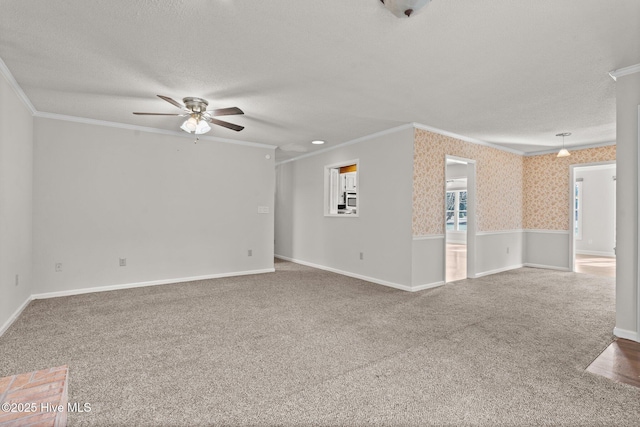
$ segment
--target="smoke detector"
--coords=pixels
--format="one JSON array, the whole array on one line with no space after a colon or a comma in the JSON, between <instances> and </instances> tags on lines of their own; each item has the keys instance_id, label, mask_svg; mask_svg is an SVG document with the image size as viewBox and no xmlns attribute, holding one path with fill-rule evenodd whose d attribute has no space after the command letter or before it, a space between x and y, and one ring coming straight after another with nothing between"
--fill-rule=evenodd
<instances>
[{"instance_id":1,"label":"smoke detector","mask_svg":"<svg viewBox=\"0 0 640 427\"><path fill-rule=\"evenodd\" d=\"M388 10L389 9L396 17L401 18L405 16L409 17L420 9L428 4L432 0L380 0Z\"/></svg>"}]
</instances>

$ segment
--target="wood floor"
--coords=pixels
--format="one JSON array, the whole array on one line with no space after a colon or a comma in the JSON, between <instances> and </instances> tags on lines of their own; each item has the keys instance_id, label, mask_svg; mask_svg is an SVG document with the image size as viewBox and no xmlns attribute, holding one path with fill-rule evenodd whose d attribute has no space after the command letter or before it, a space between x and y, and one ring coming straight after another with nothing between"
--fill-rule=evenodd
<instances>
[{"instance_id":1,"label":"wood floor","mask_svg":"<svg viewBox=\"0 0 640 427\"><path fill-rule=\"evenodd\" d=\"M617 339L606 348L591 364L587 369L589 372L606 377L615 381L640 387L640 343L622 339ZM616 257L610 257L586 255L576 254L575 265L575 271L578 273L583 273L601 276L615 277L616 273Z\"/></svg>"},{"instance_id":2,"label":"wood floor","mask_svg":"<svg viewBox=\"0 0 640 427\"><path fill-rule=\"evenodd\" d=\"M446 283L464 279L467 277L466 271L467 255L467 249L465 244L461 244L447 243L446 248Z\"/></svg>"},{"instance_id":3,"label":"wood floor","mask_svg":"<svg viewBox=\"0 0 640 427\"><path fill-rule=\"evenodd\" d=\"M616 273L616 258L614 257L599 256L576 254L575 265L575 272L610 277L615 277Z\"/></svg>"},{"instance_id":4,"label":"wood floor","mask_svg":"<svg viewBox=\"0 0 640 427\"><path fill-rule=\"evenodd\" d=\"M576 254L575 265L575 272L608 277L615 277L616 273L616 257L599 256ZM446 283L466 279L466 268L467 256L466 245L462 244L447 243L446 258Z\"/></svg>"},{"instance_id":5,"label":"wood floor","mask_svg":"<svg viewBox=\"0 0 640 427\"><path fill-rule=\"evenodd\" d=\"M640 343L623 339L617 339L606 348L588 367L587 371L613 380L619 382L631 385L636 387L640 387Z\"/></svg>"}]
</instances>

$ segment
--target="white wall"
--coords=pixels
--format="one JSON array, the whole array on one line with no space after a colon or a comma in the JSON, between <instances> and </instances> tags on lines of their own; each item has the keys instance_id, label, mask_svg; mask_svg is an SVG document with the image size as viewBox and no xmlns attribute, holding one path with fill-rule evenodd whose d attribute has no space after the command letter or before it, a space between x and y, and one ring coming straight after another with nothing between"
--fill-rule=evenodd
<instances>
[{"instance_id":1,"label":"white wall","mask_svg":"<svg viewBox=\"0 0 640 427\"><path fill-rule=\"evenodd\" d=\"M9 324L13 317L28 299L31 293L32 281L32 213L33 141L33 119L31 113L24 105L3 76L0 76L0 335ZM15 276L19 274L19 285L15 286Z\"/></svg>"},{"instance_id":2,"label":"white wall","mask_svg":"<svg viewBox=\"0 0 640 427\"><path fill-rule=\"evenodd\" d=\"M196 144L189 138L42 118L36 118L34 132L34 294L48 293L109 286L264 270L273 268L273 224L274 172L273 149L253 147L203 140ZM269 206L270 214L257 214L257 206ZM127 267L119 267L119 257L127 259ZM55 263L62 263L62 272L55 272ZM247 256L250 248L254 256Z\"/></svg>"},{"instance_id":3,"label":"white wall","mask_svg":"<svg viewBox=\"0 0 640 427\"><path fill-rule=\"evenodd\" d=\"M639 125L638 120L640 101L640 72L617 78L616 86L616 109L617 121L616 126L617 156L617 230L616 243L617 247L616 284L616 326L614 333L620 337L640 341L640 303L638 293L638 171L639 167L638 154L639 137L638 130Z\"/></svg>"},{"instance_id":4,"label":"white wall","mask_svg":"<svg viewBox=\"0 0 640 427\"><path fill-rule=\"evenodd\" d=\"M458 163L446 164L446 179L456 179L467 178L468 173L467 170L467 164Z\"/></svg>"},{"instance_id":5,"label":"white wall","mask_svg":"<svg viewBox=\"0 0 640 427\"><path fill-rule=\"evenodd\" d=\"M412 243L412 286L416 289L427 288L445 283L445 274L444 265L446 253L445 253L443 240L445 236L414 237Z\"/></svg>"},{"instance_id":6,"label":"white wall","mask_svg":"<svg viewBox=\"0 0 640 427\"><path fill-rule=\"evenodd\" d=\"M524 232L517 230L509 230L511 231L481 232L477 233L476 240L476 277L482 276L512 269L523 267L524 249Z\"/></svg>"},{"instance_id":7,"label":"white wall","mask_svg":"<svg viewBox=\"0 0 640 427\"><path fill-rule=\"evenodd\" d=\"M576 253L593 255L614 256L615 238L615 197L614 193L615 185L613 178L616 174L616 165L611 165L580 168L575 168L575 178L583 178L582 187L582 240L575 239L575 247Z\"/></svg>"},{"instance_id":8,"label":"white wall","mask_svg":"<svg viewBox=\"0 0 640 427\"><path fill-rule=\"evenodd\" d=\"M413 154L414 135L412 127L404 129L331 150L319 154L278 165L276 173L276 255L402 287L412 287L412 210ZM358 183L358 217L325 217L323 213L324 179L324 166L359 158ZM364 255L364 260L358 259L361 251Z\"/></svg>"},{"instance_id":9,"label":"white wall","mask_svg":"<svg viewBox=\"0 0 640 427\"><path fill-rule=\"evenodd\" d=\"M523 259L526 266L564 270L568 271L570 269L569 248L569 242L570 236L569 231L559 230L525 230L524 235L524 244Z\"/></svg>"}]
</instances>

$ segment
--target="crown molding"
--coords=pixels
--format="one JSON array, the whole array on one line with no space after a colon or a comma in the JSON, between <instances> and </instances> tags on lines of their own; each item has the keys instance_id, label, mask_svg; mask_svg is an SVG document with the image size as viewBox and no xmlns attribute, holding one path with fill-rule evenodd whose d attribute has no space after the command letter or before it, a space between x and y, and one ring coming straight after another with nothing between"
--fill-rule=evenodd
<instances>
[{"instance_id":1,"label":"crown molding","mask_svg":"<svg viewBox=\"0 0 640 427\"><path fill-rule=\"evenodd\" d=\"M0 72L5 78L11 87L33 116L37 111L31 102L15 79L10 71L2 59L0 57Z\"/></svg>"},{"instance_id":2,"label":"crown molding","mask_svg":"<svg viewBox=\"0 0 640 427\"><path fill-rule=\"evenodd\" d=\"M302 155L276 163L276 166L286 163L309 157L329 151L349 145L385 135L408 129L419 129L462 140L466 142L489 147L514 154L524 156L525 152L498 145L477 139L468 137L429 126L414 122L409 123L371 134L329 147L309 153L306 153Z\"/></svg>"},{"instance_id":3,"label":"crown molding","mask_svg":"<svg viewBox=\"0 0 640 427\"><path fill-rule=\"evenodd\" d=\"M318 150L288 159L276 163L276 166L290 162L317 155L343 147L361 142L378 137L397 132L410 129L414 127L412 123L408 123L406 124L391 128L371 134L351 140Z\"/></svg>"},{"instance_id":4,"label":"crown molding","mask_svg":"<svg viewBox=\"0 0 640 427\"><path fill-rule=\"evenodd\" d=\"M412 123L415 128L431 132L461 140L475 144L489 147L514 154L525 155L524 151L517 150L491 143L481 140L469 137L429 126L418 123Z\"/></svg>"},{"instance_id":5,"label":"crown molding","mask_svg":"<svg viewBox=\"0 0 640 427\"><path fill-rule=\"evenodd\" d=\"M608 73L611 78L615 81L620 77L640 72L640 64L637 64L611 71Z\"/></svg>"},{"instance_id":6,"label":"crown molding","mask_svg":"<svg viewBox=\"0 0 640 427\"><path fill-rule=\"evenodd\" d=\"M37 111L12 74L2 59L0 57L0 72L31 114L36 117L124 129L189 138L193 138L193 135L182 132L100 120ZM412 128L420 129L472 143L527 157L554 153L558 149L552 149L533 152L526 152L502 146L418 123L412 122L351 140L343 143L298 156L275 164L278 165L294 161L381 136ZM248 141L200 135L199 139L275 150L279 146ZM615 80L620 77L640 72L640 63L612 71L608 74ZM567 147L573 150L577 150L607 146L616 145L615 141L601 143Z\"/></svg>"},{"instance_id":7,"label":"crown molding","mask_svg":"<svg viewBox=\"0 0 640 427\"><path fill-rule=\"evenodd\" d=\"M55 113L42 112L36 111L34 117L72 122L93 125L103 126L122 129L140 131L151 133L161 134L193 139L195 135L179 131L174 131L149 127L100 120L73 116L63 115ZM254 142L240 140L236 140L204 135L198 135L199 140L206 140L260 148L275 149L277 146Z\"/></svg>"},{"instance_id":8,"label":"crown molding","mask_svg":"<svg viewBox=\"0 0 640 427\"><path fill-rule=\"evenodd\" d=\"M616 145L616 141L611 141L607 142L597 143L592 144L569 146L564 146L569 150L574 151L586 149L602 147ZM557 153L559 150L559 148L550 149L539 151L525 153L524 156L527 157Z\"/></svg>"}]
</instances>

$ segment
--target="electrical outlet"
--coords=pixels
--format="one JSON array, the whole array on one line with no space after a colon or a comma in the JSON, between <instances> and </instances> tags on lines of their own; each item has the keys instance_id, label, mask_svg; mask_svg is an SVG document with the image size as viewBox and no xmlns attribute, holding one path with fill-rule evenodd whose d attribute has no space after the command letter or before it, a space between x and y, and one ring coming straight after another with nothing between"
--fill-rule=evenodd
<instances>
[{"instance_id":1,"label":"electrical outlet","mask_svg":"<svg viewBox=\"0 0 640 427\"><path fill-rule=\"evenodd\" d=\"M55 263L55 272L61 272L62 270L62 263Z\"/></svg>"},{"instance_id":2,"label":"electrical outlet","mask_svg":"<svg viewBox=\"0 0 640 427\"><path fill-rule=\"evenodd\" d=\"M248 252L248 256L251 257L252 255L252 249L249 249Z\"/></svg>"},{"instance_id":3,"label":"electrical outlet","mask_svg":"<svg viewBox=\"0 0 640 427\"><path fill-rule=\"evenodd\" d=\"M15 277L15 286L18 286L19 284L19 274L16 274Z\"/></svg>"},{"instance_id":4,"label":"electrical outlet","mask_svg":"<svg viewBox=\"0 0 640 427\"><path fill-rule=\"evenodd\" d=\"M509 254L510 253L510 249L508 246L506 249L506 253Z\"/></svg>"},{"instance_id":5,"label":"electrical outlet","mask_svg":"<svg viewBox=\"0 0 640 427\"><path fill-rule=\"evenodd\" d=\"M127 265L126 262L126 258L119 258L119 266L123 267Z\"/></svg>"},{"instance_id":6,"label":"electrical outlet","mask_svg":"<svg viewBox=\"0 0 640 427\"><path fill-rule=\"evenodd\" d=\"M360 252L359 257L360 260L363 260L363 252Z\"/></svg>"}]
</instances>

